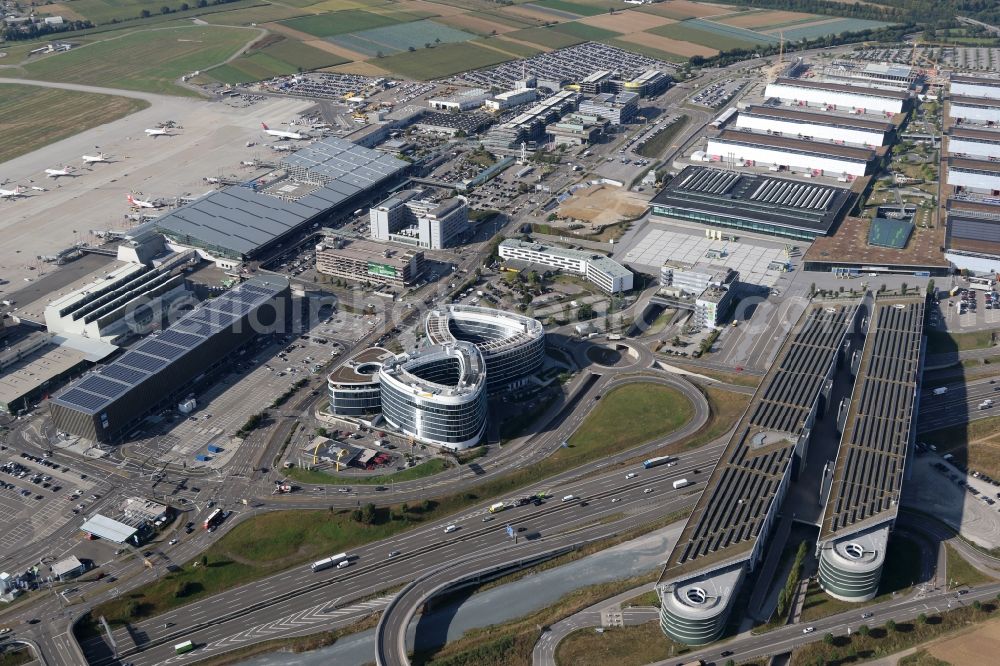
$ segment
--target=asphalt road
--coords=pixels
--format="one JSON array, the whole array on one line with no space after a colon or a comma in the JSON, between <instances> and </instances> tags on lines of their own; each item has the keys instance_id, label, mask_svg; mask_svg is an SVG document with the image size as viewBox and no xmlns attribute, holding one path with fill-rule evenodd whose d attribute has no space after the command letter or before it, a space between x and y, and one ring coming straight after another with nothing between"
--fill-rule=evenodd
<instances>
[{"instance_id":1,"label":"asphalt road","mask_svg":"<svg viewBox=\"0 0 1000 666\"><path fill-rule=\"evenodd\" d=\"M994 379L987 378L967 382L956 382L945 385L947 392L941 395L935 395L932 388L923 390L920 397L920 409L917 426L917 432L925 432L953 425L963 424L975 420L997 415L1000 411L1000 384ZM997 404L981 409L980 405L987 399L994 400Z\"/></svg>"},{"instance_id":2,"label":"asphalt road","mask_svg":"<svg viewBox=\"0 0 1000 666\"><path fill-rule=\"evenodd\" d=\"M693 503L692 489L699 490L700 484L678 491L673 490L670 482L682 476L701 481L719 454L717 445L684 455L677 466L643 470L633 480L625 480L622 470L553 488L554 496L541 505L511 509L484 523L488 502L456 516L411 530L393 539L370 544L352 551L352 565L344 570L335 569L312 573L307 565L295 567L271 577L230 590L114 632L121 654L137 664L165 664L174 643L189 639L204 647L195 654L201 657L239 646L231 637L272 623L296 621L300 630L312 622L314 632L325 627L333 610L406 582L450 559L507 551L511 546L505 525L522 528L520 542L545 545L569 532L584 528L588 523L615 518L599 528L616 531L639 525ZM93 639L83 643L92 664L114 663L98 657L104 639ZM124 647L134 643L132 637L142 637L142 651ZM570 492L587 503L559 501ZM455 524L458 530L446 535L444 526Z\"/></svg>"}]
</instances>

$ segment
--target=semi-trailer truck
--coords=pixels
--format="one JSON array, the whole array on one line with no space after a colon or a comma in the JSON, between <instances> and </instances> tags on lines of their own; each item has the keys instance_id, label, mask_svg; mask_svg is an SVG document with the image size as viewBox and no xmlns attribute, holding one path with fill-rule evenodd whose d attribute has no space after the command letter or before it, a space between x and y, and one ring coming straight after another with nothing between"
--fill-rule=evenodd
<instances>
[{"instance_id":1,"label":"semi-trailer truck","mask_svg":"<svg viewBox=\"0 0 1000 666\"><path fill-rule=\"evenodd\" d=\"M647 469L661 465L667 464L675 460L676 458L669 456L661 456L645 460L643 463L643 467Z\"/></svg>"},{"instance_id":2,"label":"semi-trailer truck","mask_svg":"<svg viewBox=\"0 0 1000 666\"><path fill-rule=\"evenodd\" d=\"M345 562L349 562L349 555L346 553L340 553L315 562L311 566L312 571L316 572L337 566Z\"/></svg>"}]
</instances>

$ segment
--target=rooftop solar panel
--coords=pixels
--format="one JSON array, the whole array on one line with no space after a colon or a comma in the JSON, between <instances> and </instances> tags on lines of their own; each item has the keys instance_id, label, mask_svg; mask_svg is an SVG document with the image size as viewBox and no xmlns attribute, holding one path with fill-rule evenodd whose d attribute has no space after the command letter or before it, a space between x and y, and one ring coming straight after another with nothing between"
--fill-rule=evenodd
<instances>
[{"instance_id":1,"label":"rooftop solar panel","mask_svg":"<svg viewBox=\"0 0 1000 666\"><path fill-rule=\"evenodd\" d=\"M91 374L83 379L78 386L80 389L107 397L114 397L121 394L128 387L121 383L110 380L95 374Z\"/></svg>"},{"instance_id":2,"label":"rooftop solar panel","mask_svg":"<svg viewBox=\"0 0 1000 666\"><path fill-rule=\"evenodd\" d=\"M107 402L106 399L98 395L87 392L78 388L73 388L60 396L60 401L67 404L79 407L86 411L92 411L98 409Z\"/></svg>"},{"instance_id":3,"label":"rooftop solar panel","mask_svg":"<svg viewBox=\"0 0 1000 666\"><path fill-rule=\"evenodd\" d=\"M201 342L202 337L172 329L168 329L160 334L157 338L159 341L185 347L191 347Z\"/></svg>"},{"instance_id":4,"label":"rooftop solar panel","mask_svg":"<svg viewBox=\"0 0 1000 666\"><path fill-rule=\"evenodd\" d=\"M188 348L180 347L163 343L157 340L146 340L136 348L137 351L164 359L172 360L182 355L188 351Z\"/></svg>"},{"instance_id":5,"label":"rooftop solar panel","mask_svg":"<svg viewBox=\"0 0 1000 666\"><path fill-rule=\"evenodd\" d=\"M131 385L136 384L148 376L146 373L118 364L110 364L100 369L99 374L113 378Z\"/></svg>"}]
</instances>

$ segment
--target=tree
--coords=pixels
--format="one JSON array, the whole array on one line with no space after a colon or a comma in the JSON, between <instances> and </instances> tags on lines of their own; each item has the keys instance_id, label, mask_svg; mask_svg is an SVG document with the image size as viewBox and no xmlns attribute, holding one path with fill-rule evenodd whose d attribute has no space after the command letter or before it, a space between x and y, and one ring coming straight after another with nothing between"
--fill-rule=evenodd
<instances>
[{"instance_id":1,"label":"tree","mask_svg":"<svg viewBox=\"0 0 1000 666\"><path fill-rule=\"evenodd\" d=\"M815 295L816 293L816 285L815 283L811 283L809 289L809 295L810 297Z\"/></svg>"},{"instance_id":2,"label":"tree","mask_svg":"<svg viewBox=\"0 0 1000 666\"><path fill-rule=\"evenodd\" d=\"M161 6L160 11L161 15L165 15L170 14L172 10L167 6Z\"/></svg>"},{"instance_id":3,"label":"tree","mask_svg":"<svg viewBox=\"0 0 1000 666\"><path fill-rule=\"evenodd\" d=\"M315 432L316 436L325 437L329 436L328 435L328 430L324 427L316 427Z\"/></svg>"},{"instance_id":4,"label":"tree","mask_svg":"<svg viewBox=\"0 0 1000 666\"><path fill-rule=\"evenodd\" d=\"M927 282L927 293L929 296L933 296L936 294L935 281L932 279Z\"/></svg>"},{"instance_id":5,"label":"tree","mask_svg":"<svg viewBox=\"0 0 1000 666\"><path fill-rule=\"evenodd\" d=\"M858 627L857 633L863 637L867 637L870 632L868 625L863 624Z\"/></svg>"},{"instance_id":6,"label":"tree","mask_svg":"<svg viewBox=\"0 0 1000 666\"><path fill-rule=\"evenodd\" d=\"M430 49L432 46L433 45L429 42L425 42L424 46L426 47L424 48Z\"/></svg>"},{"instance_id":7,"label":"tree","mask_svg":"<svg viewBox=\"0 0 1000 666\"><path fill-rule=\"evenodd\" d=\"M401 506L401 511L402 513L406 513L409 511L409 507L407 503L403 503Z\"/></svg>"},{"instance_id":8,"label":"tree","mask_svg":"<svg viewBox=\"0 0 1000 666\"><path fill-rule=\"evenodd\" d=\"M207 566L208 562L208 560L207 556L203 555L201 558L201 565L203 566Z\"/></svg>"},{"instance_id":9,"label":"tree","mask_svg":"<svg viewBox=\"0 0 1000 666\"><path fill-rule=\"evenodd\" d=\"M376 506L372 503L366 503L362 509L362 522L367 525L371 525L375 523L376 519Z\"/></svg>"},{"instance_id":10,"label":"tree","mask_svg":"<svg viewBox=\"0 0 1000 666\"><path fill-rule=\"evenodd\" d=\"M351 515L352 520L359 523L363 522L363 515L361 509L357 509L352 510Z\"/></svg>"},{"instance_id":11,"label":"tree","mask_svg":"<svg viewBox=\"0 0 1000 666\"><path fill-rule=\"evenodd\" d=\"M198 0L197 2L197 6L198 8L202 8L207 7L208 3L207 4L207 0Z\"/></svg>"},{"instance_id":12,"label":"tree","mask_svg":"<svg viewBox=\"0 0 1000 666\"><path fill-rule=\"evenodd\" d=\"M382 58L384 57L384 53L380 50L378 50L376 56L378 58Z\"/></svg>"},{"instance_id":13,"label":"tree","mask_svg":"<svg viewBox=\"0 0 1000 666\"><path fill-rule=\"evenodd\" d=\"M982 604L979 600L975 600L972 605L974 609L978 611L982 609Z\"/></svg>"},{"instance_id":14,"label":"tree","mask_svg":"<svg viewBox=\"0 0 1000 666\"><path fill-rule=\"evenodd\" d=\"M436 39L435 37L435 44L440 44L441 40L438 36Z\"/></svg>"},{"instance_id":15,"label":"tree","mask_svg":"<svg viewBox=\"0 0 1000 666\"><path fill-rule=\"evenodd\" d=\"M411 52L415 52L416 50L417 49L413 46L411 44L408 48L408 51Z\"/></svg>"},{"instance_id":16,"label":"tree","mask_svg":"<svg viewBox=\"0 0 1000 666\"><path fill-rule=\"evenodd\" d=\"M917 618L919 623L924 624L926 624L928 619L926 614L924 613L920 613Z\"/></svg>"},{"instance_id":17,"label":"tree","mask_svg":"<svg viewBox=\"0 0 1000 666\"><path fill-rule=\"evenodd\" d=\"M901 293L905 296L908 290L908 284L904 281L901 285Z\"/></svg>"},{"instance_id":18,"label":"tree","mask_svg":"<svg viewBox=\"0 0 1000 666\"><path fill-rule=\"evenodd\" d=\"M579 306L577 310L577 315L578 319L582 321L592 319L594 315L593 307L589 304L586 303Z\"/></svg>"},{"instance_id":19,"label":"tree","mask_svg":"<svg viewBox=\"0 0 1000 666\"><path fill-rule=\"evenodd\" d=\"M831 645L831 647L834 643L834 635L831 633L826 633L823 638L823 642L827 645Z\"/></svg>"},{"instance_id":20,"label":"tree","mask_svg":"<svg viewBox=\"0 0 1000 666\"><path fill-rule=\"evenodd\" d=\"M895 621L890 619L885 624L885 626L887 633L891 633L895 631L896 627Z\"/></svg>"},{"instance_id":21,"label":"tree","mask_svg":"<svg viewBox=\"0 0 1000 666\"><path fill-rule=\"evenodd\" d=\"M150 10L143 9L140 14L141 18L149 18L152 14L148 11Z\"/></svg>"},{"instance_id":22,"label":"tree","mask_svg":"<svg viewBox=\"0 0 1000 666\"><path fill-rule=\"evenodd\" d=\"M190 9L190 6L186 3L182 3L180 6L180 11L186 11Z\"/></svg>"}]
</instances>

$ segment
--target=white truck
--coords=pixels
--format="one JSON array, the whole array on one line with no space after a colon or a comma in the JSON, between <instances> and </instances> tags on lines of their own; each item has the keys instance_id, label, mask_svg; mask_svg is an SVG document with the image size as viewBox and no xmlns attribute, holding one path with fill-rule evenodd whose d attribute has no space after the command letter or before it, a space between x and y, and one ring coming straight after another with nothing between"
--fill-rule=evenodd
<instances>
[{"instance_id":1,"label":"white truck","mask_svg":"<svg viewBox=\"0 0 1000 666\"><path fill-rule=\"evenodd\" d=\"M672 485L674 489L679 489L692 484L687 478L681 478L673 481Z\"/></svg>"}]
</instances>

